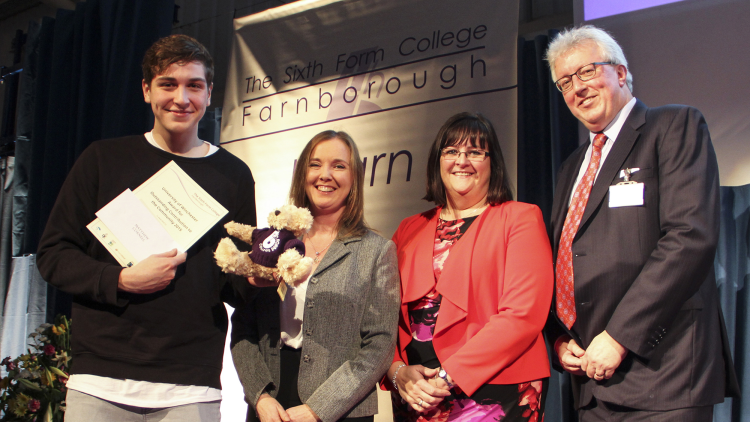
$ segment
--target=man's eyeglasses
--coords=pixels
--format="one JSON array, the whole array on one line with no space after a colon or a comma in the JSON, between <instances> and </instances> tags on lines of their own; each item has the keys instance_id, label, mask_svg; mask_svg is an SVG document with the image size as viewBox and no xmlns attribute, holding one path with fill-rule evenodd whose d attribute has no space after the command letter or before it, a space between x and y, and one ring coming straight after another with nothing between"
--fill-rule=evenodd
<instances>
[{"instance_id":1,"label":"man's eyeglasses","mask_svg":"<svg viewBox=\"0 0 750 422\"><path fill-rule=\"evenodd\" d=\"M598 75L598 70L597 65L615 65L611 62L595 62L585 65L578 69L575 73L559 78L555 83L558 90L563 93L569 91L573 86L572 78L575 74L581 81L587 81L592 79Z\"/></svg>"},{"instance_id":2,"label":"man's eyeglasses","mask_svg":"<svg viewBox=\"0 0 750 422\"><path fill-rule=\"evenodd\" d=\"M441 156L447 161L454 161L458 159L461 154L465 154L466 158L470 161L475 162L480 162L484 161L489 152L477 149L470 149L466 151L460 151L457 149L452 147L448 147L441 150Z\"/></svg>"}]
</instances>

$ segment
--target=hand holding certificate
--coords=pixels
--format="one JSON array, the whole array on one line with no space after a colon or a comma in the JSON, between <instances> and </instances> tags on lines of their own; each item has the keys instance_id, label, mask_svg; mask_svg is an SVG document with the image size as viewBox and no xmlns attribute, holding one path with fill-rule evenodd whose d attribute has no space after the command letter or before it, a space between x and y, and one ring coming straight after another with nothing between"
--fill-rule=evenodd
<instances>
[{"instance_id":1,"label":"hand holding certificate","mask_svg":"<svg viewBox=\"0 0 750 422\"><path fill-rule=\"evenodd\" d=\"M132 293L143 294L153 293L162 290L168 286L175 277L178 266L185 262L188 254L184 252L180 253L175 249L170 251L151 255L136 265L123 269L120 274L118 282L118 289Z\"/></svg>"},{"instance_id":2,"label":"hand holding certificate","mask_svg":"<svg viewBox=\"0 0 750 422\"><path fill-rule=\"evenodd\" d=\"M123 267L130 267L152 255L164 253L176 248L179 252L185 252L228 212L222 205L217 202L175 163L172 161L132 192L128 189L96 213L98 218L93 221L87 227L117 260Z\"/></svg>"}]
</instances>

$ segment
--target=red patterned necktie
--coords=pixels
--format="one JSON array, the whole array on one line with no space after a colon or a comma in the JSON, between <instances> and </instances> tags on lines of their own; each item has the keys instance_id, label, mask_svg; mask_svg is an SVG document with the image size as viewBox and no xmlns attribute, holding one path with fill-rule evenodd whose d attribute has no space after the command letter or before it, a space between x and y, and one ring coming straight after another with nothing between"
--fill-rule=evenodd
<instances>
[{"instance_id":1,"label":"red patterned necktie","mask_svg":"<svg viewBox=\"0 0 750 422\"><path fill-rule=\"evenodd\" d=\"M559 245L555 269L556 277L556 299L557 315L570 330L576 318L574 291L574 278L572 260L572 242L580 223L600 164L602 148L607 139L606 135L600 133L595 136L589 165L583 177L576 188L564 223Z\"/></svg>"}]
</instances>

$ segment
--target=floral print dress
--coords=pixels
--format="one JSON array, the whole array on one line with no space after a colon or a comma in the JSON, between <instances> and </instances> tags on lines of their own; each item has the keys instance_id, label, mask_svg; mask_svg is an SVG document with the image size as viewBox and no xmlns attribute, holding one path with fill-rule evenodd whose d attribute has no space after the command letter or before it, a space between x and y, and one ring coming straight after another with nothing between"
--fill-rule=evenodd
<instances>
[{"instance_id":1,"label":"floral print dress","mask_svg":"<svg viewBox=\"0 0 750 422\"><path fill-rule=\"evenodd\" d=\"M452 395L443 400L437 408L422 414L418 413L402 401L398 393L393 394L394 422L450 422L504 421L543 422L543 410L548 380L544 379L519 384L507 385L485 384L469 397L457 386L451 391ZM434 288L422 298L408 305L409 322L412 334L412 340L405 350L409 364L420 364L429 368L436 368L440 366L432 341L435 326L438 316L442 297ZM433 270L436 282L440 278L444 264L449 255L451 247L459 240L476 218L475 216L451 221L439 220L436 232L433 256Z\"/></svg>"}]
</instances>

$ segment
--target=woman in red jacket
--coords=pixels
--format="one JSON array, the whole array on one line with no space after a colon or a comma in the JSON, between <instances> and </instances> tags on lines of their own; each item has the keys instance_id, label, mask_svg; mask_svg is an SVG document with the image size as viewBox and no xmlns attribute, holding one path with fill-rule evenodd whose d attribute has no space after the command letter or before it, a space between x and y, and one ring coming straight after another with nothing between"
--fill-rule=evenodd
<instances>
[{"instance_id":1,"label":"woman in red jacket","mask_svg":"<svg viewBox=\"0 0 750 422\"><path fill-rule=\"evenodd\" d=\"M426 200L434 202L438 207L403 220L393 238L397 246L401 286L401 311L396 355L387 375L394 397L394 417L396 421L465 421L474 420L541 421L549 371L548 356L541 332L549 311L553 288L552 256L541 213L537 206L513 201L499 142L491 123L481 114L461 113L450 118L439 131L429 155Z\"/></svg>"}]
</instances>

